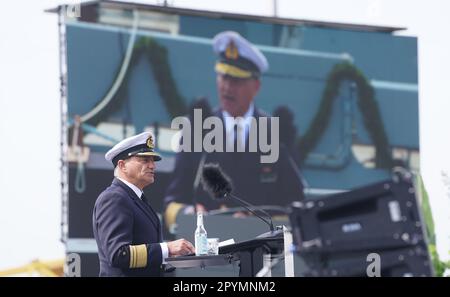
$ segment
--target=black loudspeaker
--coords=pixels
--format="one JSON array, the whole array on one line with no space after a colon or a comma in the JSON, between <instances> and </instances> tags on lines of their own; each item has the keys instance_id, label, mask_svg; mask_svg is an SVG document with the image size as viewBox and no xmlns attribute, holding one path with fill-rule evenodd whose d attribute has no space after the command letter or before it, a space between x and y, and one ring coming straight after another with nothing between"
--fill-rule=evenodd
<instances>
[{"instance_id":1,"label":"black loudspeaker","mask_svg":"<svg viewBox=\"0 0 450 297\"><path fill-rule=\"evenodd\" d=\"M363 277L370 276L372 270L370 265L374 263L373 253L376 253L379 258L379 262L380 276L385 277L416 276L431 276L433 275L428 253L426 246L420 244L412 247L382 250L384 249L375 248L365 251L361 251L338 253L309 253L302 256L309 268L303 276L309 276L330 277L334 276L339 277Z\"/></svg>"},{"instance_id":2,"label":"black loudspeaker","mask_svg":"<svg viewBox=\"0 0 450 297\"><path fill-rule=\"evenodd\" d=\"M311 269L310 276L366 276L366 270L369 264L368 255L372 253L378 254L380 259L381 276L432 276L432 270L421 216L416 197L416 193L412 180L412 175L408 173L395 173L391 179L350 191L312 200L301 202L294 202L290 210L290 219L296 252L304 258Z\"/></svg>"}]
</instances>

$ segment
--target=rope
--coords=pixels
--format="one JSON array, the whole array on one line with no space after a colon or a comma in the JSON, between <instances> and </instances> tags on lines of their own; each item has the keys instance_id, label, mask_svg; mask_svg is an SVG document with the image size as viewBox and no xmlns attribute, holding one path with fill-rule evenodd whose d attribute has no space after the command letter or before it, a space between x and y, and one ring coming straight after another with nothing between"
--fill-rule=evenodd
<instances>
[{"instance_id":1,"label":"rope","mask_svg":"<svg viewBox=\"0 0 450 297\"><path fill-rule=\"evenodd\" d=\"M75 180L75 191L78 193L83 193L86 189L86 181L84 172L83 155L83 146L79 143L81 124L81 120L79 116L76 116L74 124L72 140L72 147L74 150L75 155L77 159L77 168Z\"/></svg>"},{"instance_id":2,"label":"rope","mask_svg":"<svg viewBox=\"0 0 450 297\"><path fill-rule=\"evenodd\" d=\"M84 167L83 162L78 161L77 170L75 180L75 189L77 193L83 193L86 189L86 181L84 171Z\"/></svg>"},{"instance_id":3,"label":"rope","mask_svg":"<svg viewBox=\"0 0 450 297\"><path fill-rule=\"evenodd\" d=\"M126 73L130 62L133 51L138 25L139 18L138 11L133 10L133 26L132 31L127 48L127 51L122 65L118 75L114 83L111 88L106 95L100 102L100 103L87 113L81 117L81 121L85 122L89 120L102 110L113 98L124 79Z\"/></svg>"}]
</instances>

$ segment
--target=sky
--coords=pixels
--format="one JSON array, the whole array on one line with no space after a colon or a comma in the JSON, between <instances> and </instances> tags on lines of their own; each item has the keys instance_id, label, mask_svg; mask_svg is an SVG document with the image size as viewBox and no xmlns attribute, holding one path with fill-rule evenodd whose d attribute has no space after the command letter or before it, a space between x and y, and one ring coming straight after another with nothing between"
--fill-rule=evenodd
<instances>
[{"instance_id":1,"label":"sky","mask_svg":"<svg viewBox=\"0 0 450 297\"><path fill-rule=\"evenodd\" d=\"M79 1L37 0L15 0L1 3L0 19L0 155L4 157L0 171L0 270L24 265L35 259L50 260L64 258L64 247L60 242L61 201L60 196L60 112L58 35L57 18L55 14L43 13L44 9L51 8L64 3L75 3ZM450 176L450 139L447 132L450 125L449 75L450 63L450 42L448 37L450 1L444 0L414 1L402 0L277 0L277 16L281 17L322 21L404 27L409 28L397 35L418 36L421 172L430 198L438 239L438 251L441 257L449 260L450 240L450 180L444 178L443 173ZM234 0L220 1L168 0L169 4L181 7L270 16L274 16L274 3L269 0ZM164 1L138 1L153 4L161 3Z\"/></svg>"}]
</instances>

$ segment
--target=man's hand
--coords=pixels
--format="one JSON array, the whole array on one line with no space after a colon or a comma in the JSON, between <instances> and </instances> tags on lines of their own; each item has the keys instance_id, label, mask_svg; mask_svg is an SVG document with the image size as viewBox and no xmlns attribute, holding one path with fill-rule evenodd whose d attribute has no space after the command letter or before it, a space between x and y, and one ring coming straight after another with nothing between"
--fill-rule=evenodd
<instances>
[{"instance_id":1,"label":"man's hand","mask_svg":"<svg viewBox=\"0 0 450 297\"><path fill-rule=\"evenodd\" d=\"M188 241L184 239L178 239L178 240L167 242L168 249L169 251L169 257L183 256L186 255L195 253L195 249L193 245Z\"/></svg>"},{"instance_id":2,"label":"man's hand","mask_svg":"<svg viewBox=\"0 0 450 297\"><path fill-rule=\"evenodd\" d=\"M236 212L233 214L233 218L245 218L249 217L249 214L247 212L239 211L240 212Z\"/></svg>"},{"instance_id":3,"label":"man's hand","mask_svg":"<svg viewBox=\"0 0 450 297\"><path fill-rule=\"evenodd\" d=\"M185 206L183 213L186 214L195 214L195 209L193 205L191 205L186 207ZM202 204L197 203L196 205L197 207L197 211L200 211L204 213L208 211L207 210Z\"/></svg>"}]
</instances>

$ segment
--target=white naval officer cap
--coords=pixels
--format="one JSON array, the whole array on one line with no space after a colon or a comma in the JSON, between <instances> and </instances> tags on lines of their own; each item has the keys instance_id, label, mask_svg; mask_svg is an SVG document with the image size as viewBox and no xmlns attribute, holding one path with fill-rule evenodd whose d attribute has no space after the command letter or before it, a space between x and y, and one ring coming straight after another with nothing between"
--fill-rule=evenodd
<instances>
[{"instance_id":1,"label":"white naval officer cap","mask_svg":"<svg viewBox=\"0 0 450 297\"><path fill-rule=\"evenodd\" d=\"M154 150L153 134L150 132L143 132L143 133L127 138L123 140L118 143L105 154L105 160L112 162L114 166L117 166L117 162L120 160L124 160L130 157L135 156L152 156L155 161L161 161L161 156L157 153Z\"/></svg>"},{"instance_id":2,"label":"white naval officer cap","mask_svg":"<svg viewBox=\"0 0 450 297\"><path fill-rule=\"evenodd\" d=\"M262 52L248 41L236 32L232 31L225 31L216 35L213 40L213 49L215 53L219 55L219 59L216 64L215 68L216 72L224 75L228 75L237 78L257 78L264 72L268 70L269 66L266 58Z\"/></svg>"}]
</instances>

